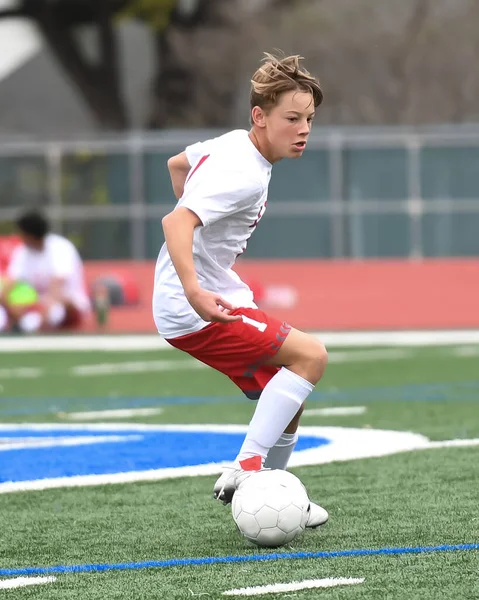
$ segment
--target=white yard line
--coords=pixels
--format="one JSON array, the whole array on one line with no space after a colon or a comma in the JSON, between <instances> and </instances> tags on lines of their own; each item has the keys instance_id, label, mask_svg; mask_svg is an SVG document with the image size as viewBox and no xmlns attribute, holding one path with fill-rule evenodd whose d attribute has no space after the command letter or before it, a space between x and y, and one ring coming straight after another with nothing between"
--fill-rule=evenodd
<instances>
[{"instance_id":1,"label":"white yard line","mask_svg":"<svg viewBox=\"0 0 479 600\"><path fill-rule=\"evenodd\" d=\"M461 346L453 349L453 354L457 356L464 357L472 357L479 356L479 345L473 346L475 345L470 345L472 346Z\"/></svg>"},{"instance_id":2,"label":"white yard line","mask_svg":"<svg viewBox=\"0 0 479 600\"><path fill-rule=\"evenodd\" d=\"M48 583L52 583L56 581L56 577L50 576L52 577L19 577L17 578L0 580L0 589L11 589L29 586L46 584Z\"/></svg>"},{"instance_id":3,"label":"white yard line","mask_svg":"<svg viewBox=\"0 0 479 600\"><path fill-rule=\"evenodd\" d=\"M19 367L17 368L6 368L0 369L0 379L4 379L19 378L23 379L28 378L36 378L40 376L44 373L44 369L35 367Z\"/></svg>"},{"instance_id":4,"label":"white yard line","mask_svg":"<svg viewBox=\"0 0 479 600\"><path fill-rule=\"evenodd\" d=\"M149 335L92 335L32 336L10 337L0 337L0 352L25 352L48 351L132 351L165 350L173 348L167 342L158 335L151 334Z\"/></svg>"},{"instance_id":5,"label":"white yard line","mask_svg":"<svg viewBox=\"0 0 479 600\"><path fill-rule=\"evenodd\" d=\"M317 409L308 409L303 411L302 416L339 416L360 415L365 413L368 407L362 406L350 406L348 407L329 407Z\"/></svg>"},{"instance_id":6,"label":"white yard line","mask_svg":"<svg viewBox=\"0 0 479 600\"><path fill-rule=\"evenodd\" d=\"M46 336L0 337L0 352L72 351L121 351L144 350L163 350L172 348L165 340L154 334L140 335L80 335ZM311 332L314 336L320 339L329 347L337 347L404 346L423 346L479 344L479 330L452 330L448 331L388 331L370 332L366 331L348 332Z\"/></svg>"},{"instance_id":7,"label":"white yard line","mask_svg":"<svg viewBox=\"0 0 479 600\"><path fill-rule=\"evenodd\" d=\"M127 374L166 371L199 369L206 368L205 364L195 360L155 360L153 361L135 361L108 363L99 363L88 365L79 365L71 368L71 374L77 376L91 376L115 374ZM386 349L380 350L370 350L358 351L358 350L339 352L333 351L329 353L329 361L338 363L349 362L362 362L382 360L395 360L409 357L411 354L410 350L402 349Z\"/></svg>"},{"instance_id":8,"label":"white yard line","mask_svg":"<svg viewBox=\"0 0 479 600\"><path fill-rule=\"evenodd\" d=\"M306 580L299 582L294 582L283 584L273 584L261 586L235 589L223 592L224 596L252 596L276 593L291 592L307 589L336 587L346 585L356 585L364 582L364 578L325 578L327 579Z\"/></svg>"},{"instance_id":9,"label":"white yard line","mask_svg":"<svg viewBox=\"0 0 479 600\"><path fill-rule=\"evenodd\" d=\"M87 436L67 437L61 438L57 437L47 438L49 437L39 438L32 437L18 438L0 438L0 452L13 450L56 447L66 447L104 443L112 443L138 441L142 440L142 435L110 435L106 436Z\"/></svg>"},{"instance_id":10,"label":"white yard line","mask_svg":"<svg viewBox=\"0 0 479 600\"><path fill-rule=\"evenodd\" d=\"M120 409L96 411L76 412L67 413L61 412L57 413L57 417L69 420L79 420L77 421L88 420L113 419L120 419L138 416L148 416L161 414L164 409L162 408L139 408L137 409Z\"/></svg>"},{"instance_id":11,"label":"white yard line","mask_svg":"<svg viewBox=\"0 0 479 600\"><path fill-rule=\"evenodd\" d=\"M398 349L400 348L386 348L382 349L373 349L344 351L328 351L328 362L331 363L358 362L364 362L382 360L394 360L410 358L413 352L410 348Z\"/></svg>"},{"instance_id":12,"label":"white yard line","mask_svg":"<svg viewBox=\"0 0 479 600\"><path fill-rule=\"evenodd\" d=\"M162 360L154 361L134 361L111 363L103 363L87 365L79 365L71 368L71 374L78 376L90 376L114 374L126 374L165 371L198 369L205 368L205 364L195 360L172 360L168 361Z\"/></svg>"}]
</instances>

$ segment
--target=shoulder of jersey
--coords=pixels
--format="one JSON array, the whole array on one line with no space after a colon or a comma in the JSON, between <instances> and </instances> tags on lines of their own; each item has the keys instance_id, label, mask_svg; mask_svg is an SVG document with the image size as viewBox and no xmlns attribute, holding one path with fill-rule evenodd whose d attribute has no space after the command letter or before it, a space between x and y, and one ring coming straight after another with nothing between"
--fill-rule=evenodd
<instances>
[{"instance_id":1,"label":"shoulder of jersey","mask_svg":"<svg viewBox=\"0 0 479 600\"><path fill-rule=\"evenodd\" d=\"M52 233L53 234L49 234L49 238L52 244L56 246L62 246L66 248L67 247L69 248L74 247L74 244L67 238L63 236L58 234Z\"/></svg>"},{"instance_id":2,"label":"shoulder of jersey","mask_svg":"<svg viewBox=\"0 0 479 600\"><path fill-rule=\"evenodd\" d=\"M248 139L248 132L244 130L234 130L219 137L211 141L209 148L209 158L207 162L212 167L220 164L230 172L243 172L245 169L252 170L256 164L254 152L252 152L252 146Z\"/></svg>"}]
</instances>

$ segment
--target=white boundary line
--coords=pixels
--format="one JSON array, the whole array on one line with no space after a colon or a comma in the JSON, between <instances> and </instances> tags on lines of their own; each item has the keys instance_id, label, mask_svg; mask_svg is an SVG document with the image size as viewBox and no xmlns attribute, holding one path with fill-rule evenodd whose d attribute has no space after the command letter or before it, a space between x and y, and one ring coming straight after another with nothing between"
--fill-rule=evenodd
<instances>
[{"instance_id":1,"label":"white boundary line","mask_svg":"<svg viewBox=\"0 0 479 600\"><path fill-rule=\"evenodd\" d=\"M302 416L339 416L360 415L365 413L368 407L364 406L346 406L344 407L328 407L317 409L307 409L303 411Z\"/></svg>"},{"instance_id":2,"label":"white boundary line","mask_svg":"<svg viewBox=\"0 0 479 600\"><path fill-rule=\"evenodd\" d=\"M158 335L152 334L145 335L75 335L51 336L0 337L0 352L25 352L70 350L75 351L120 351L143 350L156 350L173 349L170 345ZM345 332L310 332L316 337L320 339L329 347L349 346L354 347L383 346L411 346L479 344L479 330L446 330L444 331L379 331L373 332L367 331Z\"/></svg>"},{"instance_id":3,"label":"white boundary line","mask_svg":"<svg viewBox=\"0 0 479 600\"><path fill-rule=\"evenodd\" d=\"M57 412L57 417L64 419L72 420L76 421L87 420L114 419L121 419L140 416L145 416L158 415L164 412L163 408L157 407L159 408L147 408L125 409L100 410L98 411L72 412L68 413L62 412Z\"/></svg>"},{"instance_id":4,"label":"white boundary line","mask_svg":"<svg viewBox=\"0 0 479 600\"><path fill-rule=\"evenodd\" d=\"M286 592L303 590L303 589L326 588L335 587L345 585L356 585L364 582L364 578L324 578L326 579L306 580L299 582L294 582L283 584L273 584L261 586L235 589L223 592L224 596L252 596Z\"/></svg>"},{"instance_id":5,"label":"white boundary line","mask_svg":"<svg viewBox=\"0 0 479 600\"><path fill-rule=\"evenodd\" d=\"M45 584L52 583L56 581L56 577L51 576L49 577L22 577L14 578L10 579L0 580L0 589L11 589L29 586Z\"/></svg>"}]
</instances>

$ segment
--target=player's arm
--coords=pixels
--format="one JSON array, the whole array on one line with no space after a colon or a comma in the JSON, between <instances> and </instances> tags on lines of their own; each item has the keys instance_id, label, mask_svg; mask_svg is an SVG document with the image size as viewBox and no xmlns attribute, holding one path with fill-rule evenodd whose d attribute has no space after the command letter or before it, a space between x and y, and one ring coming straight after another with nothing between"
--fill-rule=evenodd
<instances>
[{"instance_id":1,"label":"player's arm","mask_svg":"<svg viewBox=\"0 0 479 600\"><path fill-rule=\"evenodd\" d=\"M17 281L7 275L1 283L0 288L0 303L7 304L7 298L9 297L10 293L16 285Z\"/></svg>"},{"instance_id":2,"label":"player's arm","mask_svg":"<svg viewBox=\"0 0 479 600\"><path fill-rule=\"evenodd\" d=\"M7 300L10 294L20 280L21 281L25 276L25 261L24 248L21 246L14 249L12 256L1 285L0 286L0 301L7 305Z\"/></svg>"},{"instance_id":3,"label":"player's arm","mask_svg":"<svg viewBox=\"0 0 479 600\"><path fill-rule=\"evenodd\" d=\"M193 295L196 290L200 288L195 268L192 251L194 231L195 228L202 225L200 218L192 211L184 207L180 207L166 215L162 220L162 225L169 254L187 297Z\"/></svg>"},{"instance_id":4,"label":"player's arm","mask_svg":"<svg viewBox=\"0 0 479 600\"><path fill-rule=\"evenodd\" d=\"M182 152L170 158L167 163L168 168L174 193L177 199L181 198L184 192L184 186L191 167L187 157L186 152Z\"/></svg>"},{"instance_id":5,"label":"player's arm","mask_svg":"<svg viewBox=\"0 0 479 600\"><path fill-rule=\"evenodd\" d=\"M195 228L203 225L201 220L191 209L180 207L163 217L162 224L166 243L171 260L181 282L187 299L190 304L203 320L225 322L239 320L240 316L230 316L221 309L231 310L235 308L228 302L222 299L218 294L202 289L199 284L193 257L193 240Z\"/></svg>"}]
</instances>

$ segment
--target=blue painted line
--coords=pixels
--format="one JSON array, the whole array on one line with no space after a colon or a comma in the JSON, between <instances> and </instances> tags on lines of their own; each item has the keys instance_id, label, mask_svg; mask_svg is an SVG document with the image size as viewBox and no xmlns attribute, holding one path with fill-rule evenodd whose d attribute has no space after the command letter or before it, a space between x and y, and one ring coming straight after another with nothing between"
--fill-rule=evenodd
<instances>
[{"instance_id":1,"label":"blue painted line","mask_svg":"<svg viewBox=\"0 0 479 600\"><path fill-rule=\"evenodd\" d=\"M148 568L162 568L232 563L239 563L288 559L305 559L387 555L420 554L436 552L445 552L479 550L479 544L461 544L459 545L442 545L438 546L348 550L327 552L315 552L281 553L235 556L172 559L160 561L149 561L134 563L67 565L10 569L0 569L0 576L15 576L49 574L101 572L116 570L134 570Z\"/></svg>"},{"instance_id":2,"label":"blue painted line","mask_svg":"<svg viewBox=\"0 0 479 600\"><path fill-rule=\"evenodd\" d=\"M200 405L240 402L250 402L241 395L232 396L195 396L173 397L153 397L81 398L2 398L2 406L0 410L0 415L5 416L51 414L61 411L67 411L72 410L72 405L78 410L96 410L112 408L127 408L159 406ZM409 401L479 401L479 380L439 383L412 384L403 386L391 386L327 390L311 394L308 400L314 402L340 402L350 404L392 401L398 402ZM18 408L19 401L23 404L23 408ZM34 406L25 406L27 403Z\"/></svg>"}]
</instances>

